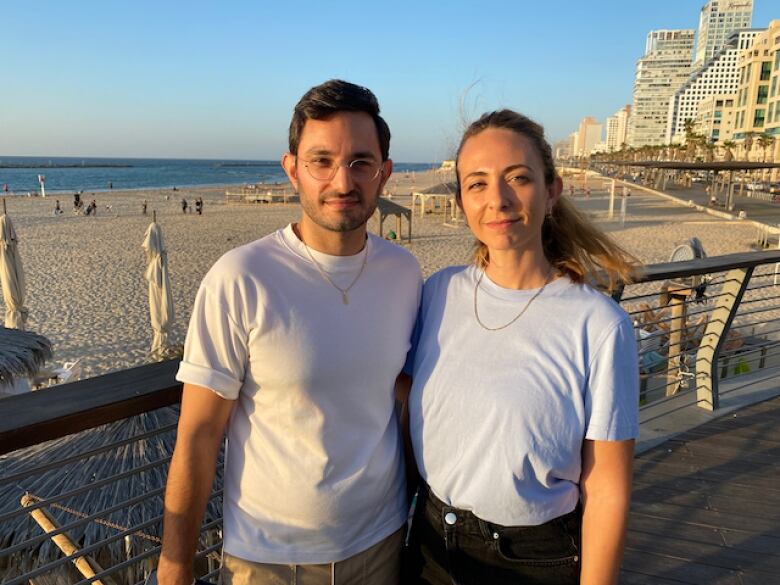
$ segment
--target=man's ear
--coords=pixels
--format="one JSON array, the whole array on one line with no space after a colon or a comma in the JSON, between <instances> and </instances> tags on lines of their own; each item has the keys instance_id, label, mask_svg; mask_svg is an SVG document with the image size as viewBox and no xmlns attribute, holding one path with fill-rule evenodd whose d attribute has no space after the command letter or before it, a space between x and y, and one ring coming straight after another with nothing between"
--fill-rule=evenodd
<instances>
[{"instance_id":1,"label":"man's ear","mask_svg":"<svg viewBox=\"0 0 780 585\"><path fill-rule=\"evenodd\" d=\"M297 193L298 190L297 158L297 157L291 153L287 152L282 156L281 165Z\"/></svg>"},{"instance_id":2,"label":"man's ear","mask_svg":"<svg viewBox=\"0 0 780 585\"><path fill-rule=\"evenodd\" d=\"M386 159L388 160L382 162L382 175L379 188L379 193L382 193L385 185L389 179L392 173L393 167L393 163L391 159Z\"/></svg>"}]
</instances>

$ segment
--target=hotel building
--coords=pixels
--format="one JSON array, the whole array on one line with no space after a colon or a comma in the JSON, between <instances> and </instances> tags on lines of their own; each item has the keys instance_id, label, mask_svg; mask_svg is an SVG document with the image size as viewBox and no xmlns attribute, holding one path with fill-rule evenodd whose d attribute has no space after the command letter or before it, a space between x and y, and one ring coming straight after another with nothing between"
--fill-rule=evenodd
<instances>
[{"instance_id":1,"label":"hotel building","mask_svg":"<svg viewBox=\"0 0 780 585\"><path fill-rule=\"evenodd\" d=\"M606 151L612 151L620 150L623 144L627 143L628 133L628 126L631 113L631 105L627 105L617 111L614 115L607 118L606 123Z\"/></svg>"},{"instance_id":2,"label":"hotel building","mask_svg":"<svg viewBox=\"0 0 780 585\"><path fill-rule=\"evenodd\" d=\"M714 57L725 44L733 31L741 29L751 28L753 5L753 0L711 0L705 4L701 10L694 62L694 68L699 68Z\"/></svg>"},{"instance_id":3,"label":"hotel building","mask_svg":"<svg viewBox=\"0 0 780 585\"><path fill-rule=\"evenodd\" d=\"M738 59L741 52L750 48L755 38L762 30L753 29L733 32L723 47L701 68L694 71L683 85L675 93L670 101L665 138L665 142L683 143L685 139L684 127L686 120L696 120L699 104L705 98L716 95L736 93L739 84Z\"/></svg>"},{"instance_id":4,"label":"hotel building","mask_svg":"<svg viewBox=\"0 0 780 585\"><path fill-rule=\"evenodd\" d=\"M695 33L691 28L679 30L660 30L652 31L648 34L644 56L638 60L633 93L633 105L629 124L628 141L630 146L637 147L662 144L665 138L670 101L676 92L688 78L691 72L691 62Z\"/></svg>"}]
</instances>

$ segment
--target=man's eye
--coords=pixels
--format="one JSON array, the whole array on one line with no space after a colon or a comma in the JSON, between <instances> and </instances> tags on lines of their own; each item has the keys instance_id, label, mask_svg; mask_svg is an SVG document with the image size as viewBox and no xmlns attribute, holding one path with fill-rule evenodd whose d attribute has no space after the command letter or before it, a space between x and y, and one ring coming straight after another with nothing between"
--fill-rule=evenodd
<instances>
[{"instance_id":1,"label":"man's eye","mask_svg":"<svg viewBox=\"0 0 780 585\"><path fill-rule=\"evenodd\" d=\"M311 159L310 164L320 168L329 168L333 165L331 159L321 157Z\"/></svg>"},{"instance_id":2,"label":"man's eye","mask_svg":"<svg viewBox=\"0 0 780 585\"><path fill-rule=\"evenodd\" d=\"M522 185L527 184L530 180L528 176L524 175L514 175L509 177L509 182Z\"/></svg>"}]
</instances>

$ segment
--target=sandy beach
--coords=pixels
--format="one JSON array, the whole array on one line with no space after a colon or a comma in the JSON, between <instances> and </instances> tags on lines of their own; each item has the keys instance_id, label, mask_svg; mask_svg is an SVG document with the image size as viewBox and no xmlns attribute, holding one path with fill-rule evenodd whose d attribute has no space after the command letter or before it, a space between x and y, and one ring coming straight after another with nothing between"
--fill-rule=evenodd
<instances>
[{"instance_id":1,"label":"sandy beach","mask_svg":"<svg viewBox=\"0 0 780 585\"><path fill-rule=\"evenodd\" d=\"M227 204L224 187L172 190L117 191L82 195L86 202L97 199L97 217L72 214L72 196L59 198L64 214L54 216L55 197L12 197L7 200L8 213L16 228L27 279L28 329L41 333L53 341L55 356L52 365L82 357L83 378L146 363L151 334L147 301L147 284L143 277L145 262L141 244L154 210L162 227L168 249L170 272L176 317L171 340L178 344L183 343L192 304L200 281L211 265L226 251L275 231L300 217L299 204ZM591 180L592 194L587 200L579 193L573 200L631 252L648 264L667 261L674 246L696 235L710 256L749 250L756 231L750 223L720 219L633 189L624 225L620 220L618 202L614 220L607 220L608 198L600 180ZM418 259L426 277L446 265L467 263L473 239L464 224L444 225L442 212L435 212L413 218L413 243L402 242ZM435 184L443 178L435 172L392 177L388 186L396 203L411 205L410 191ZM185 196L191 204L198 195L204 199L204 215L182 214L180 200ZM369 231L378 233L377 214L369 223ZM396 226L392 218L385 223L385 233ZM148 201L148 216L141 213L143 199Z\"/></svg>"}]
</instances>

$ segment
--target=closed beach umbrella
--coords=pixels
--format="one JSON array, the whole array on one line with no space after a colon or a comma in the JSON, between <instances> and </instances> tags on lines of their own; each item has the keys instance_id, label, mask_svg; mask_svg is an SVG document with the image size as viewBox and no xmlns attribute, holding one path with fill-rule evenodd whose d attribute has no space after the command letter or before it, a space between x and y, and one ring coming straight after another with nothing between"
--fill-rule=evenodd
<instances>
[{"instance_id":1,"label":"closed beach umbrella","mask_svg":"<svg viewBox=\"0 0 780 585\"><path fill-rule=\"evenodd\" d=\"M148 228L142 245L146 253L147 265L145 277L148 282L150 317L153 333L153 340L151 346L151 355L161 355L167 347L169 332L174 319L173 301L171 296L168 270L167 253L165 246L161 226L156 222L152 222Z\"/></svg>"},{"instance_id":2,"label":"closed beach umbrella","mask_svg":"<svg viewBox=\"0 0 780 585\"><path fill-rule=\"evenodd\" d=\"M28 314L28 310L24 305L25 290L26 286L23 269L17 246L18 240L10 218L4 213L0 218L0 283L6 308L5 321L5 328L24 329Z\"/></svg>"}]
</instances>

